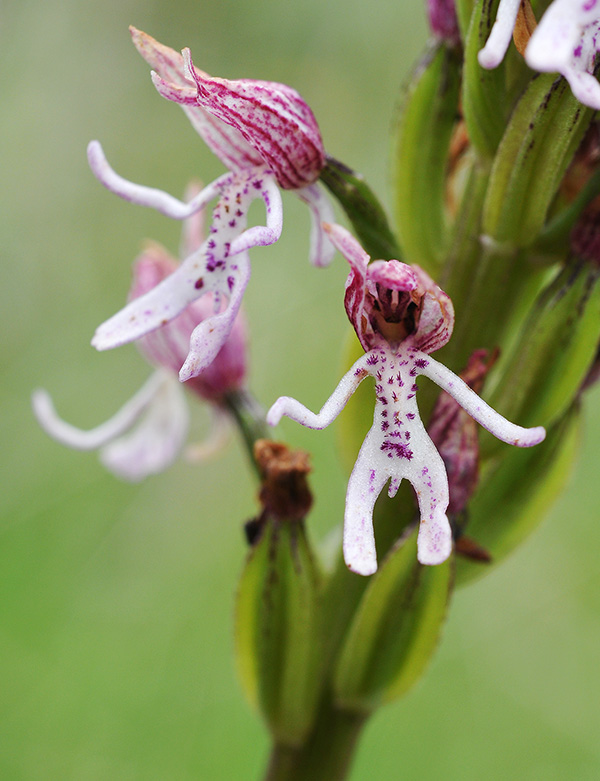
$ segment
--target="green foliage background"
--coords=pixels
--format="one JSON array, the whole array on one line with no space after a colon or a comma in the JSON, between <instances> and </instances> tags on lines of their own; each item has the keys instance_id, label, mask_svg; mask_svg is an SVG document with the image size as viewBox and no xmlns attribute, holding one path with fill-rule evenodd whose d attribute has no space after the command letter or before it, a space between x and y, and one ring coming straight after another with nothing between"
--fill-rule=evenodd
<instances>
[{"instance_id":1,"label":"green foliage background","mask_svg":"<svg viewBox=\"0 0 600 781\"><path fill-rule=\"evenodd\" d=\"M130 264L146 236L177 250L179 226L150 211L128 205L105 191L88 171L84 149L91 138L100 138L115 169L130 179L181 194L190 176L209 181L223 169L197 139L181 111L156 95L146 66L128 40L127 25L132 23L175 48L190 45L197 65L217 75L278 80L294 85L314 108L329 152L366 174L373 186L389 201L387 139L400 84L426 40L424 13L420 0L279 3L274 0L141 1L21 0L0 5L0 153L2 157L0 303L2 318L0 585L0 778L10 780L252 779L259 777L269 749L263 726L242 700L235 672L231 626L236 581L245 554L241 523L255 512L254 490L240 446L234 441L220 459L197 467L181 462L165 474L131 487L103 472L94 455L73 453L50 441L37 427L28 406L31 389L42 384L51 392L61 413L75 424L91 427L104 419L137 389L149 371L132 346L100 355L88 345L95 326L122 305L129 283ZM587 397L585 438L576 476L547 523L513 558L483 581L457 594L442 646L424 682L402 702L383 709L368 726L351 779L596 779L600 774L598 649L600 645L599 390ZM253 275L246 299L252 330L252 385L266 406L284 392L317 409L338 380L346 326L341 297L346 268L339 255L330 270L310 270L307 261L307 214L294 198L286 196L285 235L277 246L254 252ZM319 538L342 519L345 476L336 459L334 430L318 433L283 424L283 435L313 453L316 506L309 531ZM207 420L198 407L194 431L199 437Z\"/></svg>"}]
</instances>

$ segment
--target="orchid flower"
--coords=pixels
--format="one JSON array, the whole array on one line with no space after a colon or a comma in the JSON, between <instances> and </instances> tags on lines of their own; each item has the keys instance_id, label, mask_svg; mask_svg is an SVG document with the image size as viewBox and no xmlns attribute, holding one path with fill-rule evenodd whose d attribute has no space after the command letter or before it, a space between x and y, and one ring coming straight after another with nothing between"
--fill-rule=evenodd
<instances>
[{"instance_id":1,"label":"orchid flower","mask_svg":"<svg viewBox=\"0 0 600 781\"><path fill-rule=\"evenodd\" d=\"M600 5L597 0L554 0L547 9L528 42L525 51L525 60L532 69L542 72L558 72L567 80L575 97L582 103L594 109L600 109L600 85L593 74L596 55L600 49ZM485 68L496 68L504 57L511 39L522 0L501 0L496 20L485 46L478 55L480 65Z\"/></svg>"},{"instance_id":2,"label":"orchid flower","mask_svg":"<svg viewBox=\"0 0 600 781\"><path fill-rule=\"evenodd\" d=\"M209 296L192 304L175 318L139 339L137 345L141 353L156 370L138 392L110 419L96 428L85 431L68 424L59 417L46 390L36 390L33 395L33 408L39 423L50 436L65 445L80 450L99 450L101 461L107 469L123 479L134 482L164 470L178 458L186 442L189 426L189 413L185 394L177 375L187 353L190 336L207 319L214 318L214 300ZM225 395L243 388L246 371L246 329L243 312L239 311L226 339L212 364L199 376L189 380L184 386L211 405L212 429L207 441L188 448L189 459L197 460L209 457L222 445L227 429L227 415L224 408ZM134 302L156 288L177 272L178 264L159 244L149 243L135 263L130 299ZM194 251L202 242L201 213L197 212L184 226L184 254Z\"/></svg>"},{"instance_id":3,"label":"orchid flower","mask_svg":"<svg viewBox=\"0 0 600 781\"><path fill-rule=\"evenodd\" d=\"M423 564L440 564L451 554L452 534L446 513L449 501L448 480L444 463L421 421L416 401L417 377L422 374L432 380L451 396L479 423L501 440L522 447L534 446L545 438L545 430L541 427L526 429L509 422L485 403L464 381L429 355L447 343L452 333L454 316L451 300L419 267L407 265L396 260L369 262L370 258L355 239L343 227L332 225L326 227L333 243L349 262L351 269L346 285L345 308L365 353L349 370L317 415L293 398L280 396L266 415L268 423L275 426L284 415L309 428L321 429L329 425L339 414L360 383L369 375L375 379L376 400L373 425L365 439L350 477L346 498L343 545L345 561L352 571L365 575L375 573L377 566L372 514L375 501L389 480L388 496L394 497L404 477L410 481L416 493L421 520L418 538L418 559Z\"/></svg>"},{"instance_id":4,"label":"orchid flower","mask_svg":"<svg viewBox=\"0 0 600 781\"><path fill-rule=\"evenodd\" d=\"M181 382L196 376L212 363L230 333L250 275L249 248L274 244L282 231L282 206L279 187L292 190L310 207L312 219L311 258L314 265L326 265L332 258L333 248L323 233L320 222L332 219L331 203L315 183L325 163L325 154L315 117L298 93L285 85L269 82L245 80L234 81L212 78L194 66L188 49L179 54L132 27L133 44L155 70L151 76L160 95L181 104L191 123L209 147L230 170L185 203L164 192L127 181L111 170L98 141L91 141L87 154L93 173L105 187L126 200L155 209L172 219L186 219L217 198L208 239L157 287L133 301L98 328L91 344L102 351L136 340L174 318L199 297L211 295L216 312L204 319L193 331L186 360L180 370ZM260 198L266 207L266 225L246 227L250 203Z\"/></svg>"}]
</instances>

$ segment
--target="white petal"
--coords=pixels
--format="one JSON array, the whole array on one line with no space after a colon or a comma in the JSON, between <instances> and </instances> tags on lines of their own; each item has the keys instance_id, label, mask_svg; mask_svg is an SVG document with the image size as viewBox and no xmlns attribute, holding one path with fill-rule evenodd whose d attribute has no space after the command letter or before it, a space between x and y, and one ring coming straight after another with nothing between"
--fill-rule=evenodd
<instances>
[{"instance_id":1,"label":"white petal","mask_svg":"<svg viewBox=\"0 0 600 781\"><path fill-rule=\"evenodd\" d=\"M42 427L52 438L69 447L84 451L97 449L108 443L128 430L140 417L151 403L162 383L162 377L155 372L139 391L110 419L96 428L89 430L82 430L66 422L59 417L48 393L40 389L35 391L32 396L33 409L38 421Z\"/></svg>"},{"instance_id":2,"label":"white petal","mask_svg":"<svg viewBox=\"0 0 600 781\"><path fill-rule=\"evenodd\" d=\"M161 472L173 463L180 454L187 437L189 425L189 412L183 388L176 378L165 372L157 372L160 382L145 415L137 427L125 435L113 441L101 450L100 459L104 466L120 478L133 482L139 481L150 475Z\"/></svg>"}]
</instances>

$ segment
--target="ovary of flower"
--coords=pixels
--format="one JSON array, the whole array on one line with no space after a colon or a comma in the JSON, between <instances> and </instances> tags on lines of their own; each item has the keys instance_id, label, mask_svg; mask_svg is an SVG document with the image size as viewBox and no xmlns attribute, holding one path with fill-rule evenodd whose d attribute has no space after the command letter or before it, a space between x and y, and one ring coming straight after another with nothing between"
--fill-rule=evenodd
<instances>
[{"instance_id":1,"label":"ovary of flower","mask_svg":"<svg viewBox=\"0 0 600 781\"><path fill-rule=\"evenodd\" d=\"M508 443L522 447L534 446L545 438L545 430L541 427L526 429L511 423L491 408L460 378L429 355L413 347L401 345L374 348L359 359L342 379L337 388L317 415L293 398L280 397L266 414L269 425L276 425L284 415L309 428L323 429L337 417L367 374L375 378L376 401L373 425L363 443L349 481L346 498L344 525L344 557L349 568L358 574L367 575L376 572L377 564L372 514L375 501L386 483L390 481L388 495L394 496L403 478L410 481L416 493L421 519L418 541L418 557L421 564L434 565L443 562L452 552L452 533L446 513L449 500L448 481L445 467L420 418L416 400L416 378L421 374L428 377L453 397L477 421L495 436Z\"/></svg>"},{"instance_id":2,"label":"ovary of flower","mask_svg":"<svg viewBox=\"0 0 600 781\"><path fill-rule=\"evenodd\" d=\"M554 0L547 9L533 32L525 50L525 60L532 69L542 72L559 73L568 81L574 95L581 103L595 109L600 109L600 86L593 74L596 55L600 47L600 4L598 0ZM487 42L478 55L479 64L485 68L496 68L504 57L511 40L521 0L500 0L496 19Z\"/></svg>"},{"instance_id":3,"label":"ovary of flower","mask_svg":"<svg viewBox=\"0 0 600 781\"><path fill-rule=\"evenodd\" d=\"M135 340L170 321L195 300L209 293L214 294L215 314L198 325L191 336L189 354L180 371L180 380L185 381L196 376L213 361L228 336L240 306L250 274L250 265L247 250L254 246L263 246L274 243L280 237L282 226L281 196L275 181L264 167L224 175L200 192L186 204L161 191L128 182L110 168L98 142L91 142L88 155L93 172L108 189L129 201L154 208L175 219L184 219L200 211L218 193L220 197L213 211L212 224L207 238L200 248L185 259L177 270L154 289L134 300L98 328L91 343L99 350L109 349ZM264 201L267 214L266 225L246 228L249 205L258 197ZM222 300L227 300L227 307L219 312Z\"/></svg>"},{"instance_id":4,"label":"ovary of flower","mask_svg":"<svg viewBox=\"0 0 600 781\"><path fill-rule=\"evenodd\" d=\"M160 369L153 373L141 389L110 419L96 428L85 431L68 424L59 417L47 392L42 390L35 391L32 398L34 412L42 428L54 439L71 448L86 451L99 450L101 462L110 471L125 480L136 482L148 476L162 471L173 463L180 453L185 442L189 426L189 412L183 389L175 377L168 371Z\"/></svg>"}]
</instances>

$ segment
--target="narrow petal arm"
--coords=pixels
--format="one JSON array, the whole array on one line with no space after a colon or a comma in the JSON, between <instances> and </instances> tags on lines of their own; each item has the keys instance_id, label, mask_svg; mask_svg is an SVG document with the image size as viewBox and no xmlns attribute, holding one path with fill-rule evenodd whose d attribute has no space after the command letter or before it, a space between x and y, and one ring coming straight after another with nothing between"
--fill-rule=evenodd
<instances>
[{"instance_id":1,"label":"narrow petal arm","mask_svg":"<svg viewBox=\"0 0 600 781\"><path fill-rule=\"evenodd\" d=\"M503 59L510 44L521 0L501 0L498 9L496 19L484 48L479 51L478 58L479 64L483 67L489 69L497 67Z\"/></svg>"},{"instance_id":2,"label":"narrow petal arm","mask_svg":"<svg viewBox=\"0 0 600 781\"><path fill-rule=\"evenodd\" d=\"M332 224L335 220L335 216L331 202L319 185L313 184L295 191L296 195L309 207L311 216L310 261L314 266L323 267L329 265L335 253L335 248L324 229L323 224Z\"/></svg>"},{"instance_id":3,"label":"narrow petal arm","mask_svg":"<svg viewBox=\"0 0 600 781\"><path fill-rule=\"evenodd\" d=\"M206 187L193 197L189 203L185 203L158 189L144 186L130 182L119 175L111 168L98 141L91 141L88 146L88 159L91 170L98 180L110 191L129 202L155 209L162 214L173 219L182 220L188 218L201 209L214 198L219 195L230 182L232 174L225 174Z\"/></svg>"},{"instance_id":4,"label":"narrow petal arm","mask_svg":"<svg viewBox=\"0 0 600 781\"><path fill-rule=\"evenodd\" d=\"M276 426L284 415L306 427L314 429L322 429L330 425L340 413L361 382L368 375L367 364L368 353L359 359L344 376L330 397L325 403L318 414L312 412L295 399L285 396L279 398L272 406L265 417L269 425Z\"/></svg>"},{"instance_id":5,"label":"narrow petal arm","mask_svg":"<svg viewBox=\"0 0 600 781\"><path fill-rule=\"evenodd\" d=\"M426 365L418 371L433 381L456 400L478 423L499 439L509 444L521 447L530 447L538 444L544 440L546 433L543 427L524 428L512 423L493 409L476 394L463 380L442 364L428 355L424 361Z\"/></svg>"},{"instance_id":6,"label":"narrow petal arm","mask_svg":"<svg viewBox=\"0 0 600 781\"><path fill-rule=\"evenodd\" d=\"M57 413L49 395L45 390L39 389L34 392L32 398L33 409L37 419L44 430L55 440L69 447L83 451L94 450L107 444L131 428L151 404L165 381L165 375L161 372L155 372L136 394L110 419L96 428L86 431L71 425L60 418Z\"/></svg>"}]
</instances>

